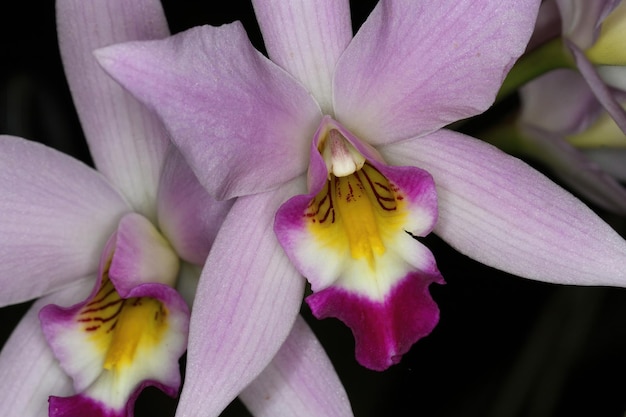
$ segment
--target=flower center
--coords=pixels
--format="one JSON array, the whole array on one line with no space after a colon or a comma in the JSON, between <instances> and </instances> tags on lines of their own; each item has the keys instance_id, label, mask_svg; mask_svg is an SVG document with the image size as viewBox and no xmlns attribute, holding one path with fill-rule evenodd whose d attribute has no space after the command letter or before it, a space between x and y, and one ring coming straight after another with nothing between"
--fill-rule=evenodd
<instances>
[{"instance_id":1,"label":"flower center","mask_svg":"<svg viewBox=\"0 0 626 417\"><path fill-rule=\"evenodd\" d=\"M349 247L350 255L353 259L367 261L370 267L374 268L376 257L384 254L386 250L381 230L390 230L388 222L395 223L398 216L398 200L402 199L401 195L396 196L396 191L384 175L371 165L339 131L331 129L319 147L328 168L329 177L325 186L314 198L309 205L305 214L311 220L318 235L330 245L340 245Z\"/></svg>"},{"instance_id":2,"label":"flower center","mask_svg":"<svg viewBox=\"0 0 626 417\"><path fill-rule=\"evenodd\" d=\"M84 325L83 330L90 335L90 339L104 355L104 361L103 368L114 371L132 364L139 350L144 347L151 348L159 343L168 327L168 311L160 301L146 297L122 299L114 287L106 271L103 277L102 285L93 300L84 306L77 316L77 321Z\"/></svg>"}]
</instances>

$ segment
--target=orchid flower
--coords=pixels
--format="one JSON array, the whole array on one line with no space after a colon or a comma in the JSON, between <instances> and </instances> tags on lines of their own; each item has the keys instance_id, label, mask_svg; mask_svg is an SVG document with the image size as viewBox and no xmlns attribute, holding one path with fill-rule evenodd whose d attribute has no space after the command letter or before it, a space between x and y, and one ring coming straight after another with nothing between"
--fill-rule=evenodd
<instances>
[{"instance_id":1,"label":"orchid flower","mask_svg":"<svg viewBox=\"0 0 626 417\"><path fill-rule=\"evenodd\" d=\"M512 71L503 88L502 95L511 92L524 83L544 73L557 68L574 68L580 73L598 100L626 135L626 112L619 102L619 95L626 92L626 53L623 46L626 33L626 2L619 0L600 0L596 1L576 0L547 0L542 4L529 50Z\"/></svg>"},{"instance_id":2,"label":"orchid flower","mask_svg":"<svg viewBox=\"0 0 626 417\"><path fill-rule=\"evenodd\" d=\"M520 88L521 109L517 125L511 135L517 139L519 151L545 163L569 186L594 203L605 209L618 214L626 214L626 190L619 182L626 180L624 169L626 142L626 136L597 99L585 81L578 72L566 69L552 71ZM626 94L616 95L621 106L626 105Z\"/></svg>"},{"instance_id":3,"label":"orchid flower","mask_svg":"<svg viewBox=\"0 0 626 417\"><path fill-rule=\"evenodd\" d=\"M91 50L116 42L167 37L167 24L159 2L148 0L132 1L84 2L80 0L58 0L57 5L58 36L67 78L97 171L65 154L24 139L10 136L0 136L0 187L3 197L0 206L0 274L2 307L38 297L4 346L0 358L2 416L132 416L134 401L145 386L154 385L173 397L178 393L181 381L178 360L187 348L189 312L195 285L217 231L233 202L217 202L205 192L178 151L171 144L159 119L107 77L95 61ZM257 415L310 415L351 416L348 400L321 346L300 318L275 358L243 392L244 402ZM211 359L227 372L231 353L225 351ZM231 401L220 392L210 394L218 402ZM190 367L203 368L203 363L188 361ZM174 288L177 284L187 301ZM228 324L228 316L221 316L221 321ZM232 326L232 331L246 331Z\"/></svg>"},{"instance_id":4,"label":"orchid flower","mask_svg":"<svg viewBox=\"0 0 626 417\"><path fill-rule=\"evenodd\" d=\"M588 207L524 163L483 142L442 127L482 112L491 105L508 69L523 52L535 22L539 1L462 0L424 1L382 0L353 38L348 1L255 0L253 4L270 60L252 48L240 23L194 28L162 40L115 45L95 52L102 66L121 84L160 115L172 137L206 189L218 199L238 198L219 232L202 276L195 302L230 292L227 307L201 302L192 315L188 359L201 362L223 349L237 350L240 376L260 368L274 352L276 335L286 333L303 292L300 275L307 277L314 293L306 299L315 315L338 317L351 327L356 339L357 359L368 368L385 369L435 326L439 313L427 290L431 282L443 282L430 251L416 239L433 231L456 249L480 262L527 278L565 284L596 285L624 285L626 281L626 243ZM265 346L262 354L225 330L219 341L197 338L193 331L228 308L236 321L261 322L272 334L247 334L254 346ZM207 375L218 376L221 388L236 392L239 382L211 369L188 369L185 388L200 398L218 387ZM197 415L208 403L186 403L180 415ZM248 289L279 293L272 297L248 297Z\"/></svg>"}]
</instances>

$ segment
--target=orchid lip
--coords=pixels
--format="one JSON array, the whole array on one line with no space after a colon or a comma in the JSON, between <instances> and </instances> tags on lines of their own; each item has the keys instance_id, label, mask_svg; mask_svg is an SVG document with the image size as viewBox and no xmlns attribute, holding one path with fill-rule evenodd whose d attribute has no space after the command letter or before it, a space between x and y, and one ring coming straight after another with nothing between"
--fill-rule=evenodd
<instances>
[{"instance_id":1,"label":"orchid lip","mask_svg":"<svg viewBox=\"0 0 626 417\"><path fill-rule=\"evenodd\" d=\"M49 305L40 310L40 318L46 339L64 371L73 379L76 394L66 398L51 398L50 407L57 416L87 415L95 409L112 410L113 415L127 415L125 410L130 410L139 392L147 385L155 385L170 395L176 395L180 382L178 361L186 348L188 332L189 310L186 303L170 284L179 267L172 265L171 256L159 256L169 251L162 238L143 216L132 213L125 216L107 243L103 252L96 286L89 297L83 302L68 308Z\"/></svg>"},{"instance_id":2,"label":"orchid lip","mask_svg":"<svg viewBox=\"0 0 626 417\"><path fill-rule=\"evenodd\" d=\"M433 178L420 168L388 166L377 151L327 115L322 121L312 142L309 170L309 194L296 196L284 203L276 214L275 232L288 256L299 270L309 281L314 292L307 300L314 314L319 318L337 317L353 330L357 346L357 360L369 368L381 370L398 361L413 343L430 332L438 320L438 310L427 291L431 282L444 283L429 250L410 236L424 236L432 230L437 218L436 193ZM414 321L404 327L399 312ZM411 296L398 296L405 288L410 288Z\"/></svg>"}]
</instances>

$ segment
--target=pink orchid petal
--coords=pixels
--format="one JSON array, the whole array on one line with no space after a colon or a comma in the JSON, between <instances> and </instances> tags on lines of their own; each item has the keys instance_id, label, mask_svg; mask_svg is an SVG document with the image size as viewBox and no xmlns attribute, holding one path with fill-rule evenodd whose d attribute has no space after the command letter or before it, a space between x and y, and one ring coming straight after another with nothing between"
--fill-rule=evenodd
<instances>
[{"instance_id":1,"label":"pink orchid petal","mask_svg":"<svg viewBox=\"0 0 626 417\"><path fill-rule=\"evenodd\" d=\"M306 300L316 318L336 317L352 329L355 340L356 359L362 365L370 369L381 371L399 362L412 345L432 331L439 321L439 309L429 294L428 287L433 282L443 283L441 276L435 266L432 271L422 272L411 272L395 285L385 296L384 301L371 299L358 293L334 286L308 296Z\"/></svg>"},{"instance_id":2,"label":"pink orchid petal","mask_svg":"<svg viewBox=\"0 0 626 417\"><path fill-rule=\"evenodd\" d=\"M597 163L592 160L583 150L577 149L567 142L563 137L537 129L526 127L526 140L532 151L532 156L538 160L543 161L552 169L554 174L573 190L583 197L605 209L621 214L626 214L626 189ZM619 166L624 166L625 156L622 152Z\"/></svg>"},{"instance_id":3,"label":"pink orchid petal","mask_svg":"<svg viewBox=\"0 0 626 417\"><path fill-rule=\"evenodd\" d=\"M596 97L615 121L622 131L626 134L626 111L618 102L614 93L601 78L593 64L589 61L581 50L572 42L566 41L566 44L574 56L578 69L589 85Z\"/></svg>"},{"instance_id":4,"label":"pink orchid petal","mask_svg":"<svg viewBox=\"0 0 626 417\"><path fill-rule=\"evenodd\" d=\"M454 121L481 113L492 104L506 74L515 61L524 51L534 24L539 4L538 0L520 0L504 2L500 0L443 0L435 1L388 0L379 2L339 61L334 78L335 116L358 136L372 145L382 144L425 134Z\"/></svg>"},{"instance_id":5,"label":"pink orchid petal","mask_svg":"<svg viewBox=\"0 0 626 417\"><path fill-rule=\"evenodd\" d=\"M284 71L263 56L251 46L241 25L234 23L216 28L207 26L195 28L161 41L124 44L103 49L96 52L100 62L111 75L140 99L158 112L183 154L193 167L201 183L218 199L266 191L294 178L306 169L308 145L320 118L319 107L306 90Z\"/></svg>"},{"instance_id":6,"label":"pink orchid petal","mask_svg":"<svg viewBox=\"0 0 626 417\"><path fill-rule=\"evenodd\" d=\"M128 213L120 221L116 234L110 243L110 250L114 250L109 269L109 276L115 285L117 291L122 297L126 298L133 288L144 283L159 283L170 286L174 286L180 265L178 256L168 242L151 222L138 213Z\"/></svg>"},{"instance_id":7,"label":"pink orchid petal","mask_svg":"<svg viewBox=\"0 0 626 417\"><path fill-rule=\"evenodd\" d=\"M177 416L217 416L269 363L287 337L300 308L304 289L304 279L296 272L276 240L271 225L277 207L289 196L302 190L303 184L299 181L287 185L273 192L239 198L229 213L218 235L205 265L195 298L191 321L186 377Z\"/></svg>"},{"instance_id":8,"label":"pink orchid petal","mask_svg":"<svg viewBox=\"0 0 626 417\"><path fill-rule=\"evenodd\" d=\"M240 393L240 398L255 417L290 417L294 416L305 417L349 417L353 415L347 395L335 371L322 346L304 320L299 316L296 320L289 336L272 361L258 377Z\"/></svg>"},{"instance_id":9,"label":"pink orchid petal","mask_svg":"<svg viewBox=\"0 0 626 417\"><path fill-rule=\"evenodd\" d=\"M555 0L561 14L562 28L562 32L565 37L575 43L580 49L585 49L592 45L598 34L602 22L615 7L619 4L621 0Z\"/></svg>"},{"instance_id":10,"label":"pink orchid petal","mask_svg":"<svg viewBox=\"0 0 626 417\"><path fill-rule=\"evenodd\" d=\"M380 150L390 163L413 164L432 173L436 184L439 202L439 220L434 232L461 252L483 263L523 277L555 283L585 285L626 285L626 242L612 229L585 205L542 175L522 162L485 143L451 131L442 130L427 136L387 146Z\"/></svg>"},{"instance_id":11,"label":"pink orchid petal","mask_svg":"<svg viewBox=\"0 0 626 417\"><path fill-rule=\"evenodd\" d=\"M157 201L158 207L158 224L160 229L181 258L196 265L202 265L206 258L221 224L232 204L232 200L216 202L201 185L189 166L177 149L172 146L167 154L160 181Z\"/></svg>"},{"instance_id":12,"label":"pink orchid petal","mask_svg":"<svg viewBox=\"0 0 626 417\"><path fill-rule=\"evenodd\" d=\"M77 279L96 272L102 249L123 213L129 209L122 197L113 189L101 175L82 163L68 156L45 146L19 138L0 136L0 209L1 214L0 229L0 305L12 304L37 297L67 285Z\"/></svg>"},{"instance_id":13,"label":"pink orchid petal","mask_svg":"<svg viewBox=\"0 0 626 417\"><path fill-rule=\"evenodd\" d=\"M93 278L78 280L69 287L37 300L22 319L4 346L0 355L0 400L3 415L9 416L32 417L38 417L48 415L48 396L53 395L72 395L72 382L61 369L56 359L49 348L42 332L38 316L40 308L51 303L73 304L79 301L89 294L94 282Z\"/></svg>"},{"instance_id":14,"label":"pink orchid petal","mask_svg":"<svg viewBox=\"0 0 626 417\"><path fill-rule=\"evenodd\" d=\"M278 0L266 1L255 0L253 5L269 57L302 83L316 99L325 114L332 114L332 76L339 58L352 38L349 2L345 0L305 1L293 1L287 2Z\"/></svg>"},{"instance_id":15,"label":"pink orchid petal","mask_svg":"<svg viewBox=\"0 0 626 417\"><path fill-rule=\"evenodd\" d=\"M595 96L585 81L578 72L568 69L558 69L550 72L528 83L519 90L522 107L520 118L522 124L527 125L557 134L571 134L580 132L589 126L595 119L602 109Z\"/></svg>"},{"instance_id":16,"label":"pink orchid petal","mask_svg":"<svg viewBox=\"0 0 626 417\"><path fill-rule=\"evenodd\" d=\"M150 217L154 216L154 207L160 168L168 142L163 127L156 117L107 76L99 66L92 53L95 49L116 43L133 40L158 39L169 35L166 21L159 0L87 2L80 0L61 0L56 3L59 44L69 85L96 167L112 182L118 187L135 209Z\"/></svg>"}]
</instances>

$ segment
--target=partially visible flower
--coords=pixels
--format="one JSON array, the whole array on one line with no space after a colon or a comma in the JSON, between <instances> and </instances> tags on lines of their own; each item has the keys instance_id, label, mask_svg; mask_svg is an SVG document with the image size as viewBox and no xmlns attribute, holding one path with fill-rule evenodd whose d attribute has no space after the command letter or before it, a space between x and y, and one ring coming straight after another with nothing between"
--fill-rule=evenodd
<instances>
[{"instance_id":1,"label":"partially visible flower","mask_svg":"<svg viewBox=\"0 0 626 417\"><path fill-rule=\"evenodd\" d=\"M626 180L626 136L598 101L586 82L577 72L566 69L553 71L529 83L520 90L521 110L516 128L517 151L545 163L566 184L594 203L605 209L618 214L626 214L626 190L620 182ZM621 106L626 105L626 93L614 95Z\"/></svg>"},{"instance_id":2,"label":"partially visible flower","mask_svg":"<svg viewBox=\"0 0 626 417\"><path fill-rule=\"evenodd\" d=\"M200 272L216 234L233 202L216 202L206 192L170 140L157 117L111 81L97 65L91 50L118 41L167 37L167 24L158 0L91 2L63 0L57 1L58 36L66 74L97 171L57 151L20 138L0 136L0 260L1 306L40 297L22 319L0 354L0 414L10 416L132 416L136 398L145 386L155 385L174 397L180 389L179 358L187 347L189 309ZM262 417L271 409L282 413L297 410L298 415L351 415L346 396L322 348L305 324L299 322L271 364L245 392L247 405ZM211 357L227 373L232 352L224 351ZM220 403L233 399L222 392L212 392L213 400ZM190 361L188 366L202 368L204 364ZM187 301L173 288L178 284ZM228 316L219 319L229 325ZM270 402L267 393L277 396ZM293 352L301 348L302 356Z\"/></svg>"},{"instance_id":3,"label":"partially visible flower","mask_svg":"<svg viewBox=\"0 0 626 417\"><path fill-rule=\"evenodd\" d=\"M529 50L512 70L504 85L502 94L508 94L526 82L556 68L575 68L582 76L598 100L622 130L626 134L626 112L619 103L619 95L626 92L626 50L623 45L626 34L626 2L619 0L545 0L542 5L534 32L529 45Z\"/></svg>"},{"instance_id":4,"label":"partially visible flower","mask_svg":"<svg viewBox=\"0 0 626 417\"><path fill-rule=\"evenodd\" d=\"M129 43L97 51L101 64L122 84L161 115L170 133L206 188L218 198L239 197L219 233L207 264L221 267L221 279L246 287L283 289L276 298L247 298L250 310L263 313L256 320L279 333L290 323L267 307L268 302L290 315L298 312L291 304L303 294L299 278L273 234L272 225L288 256L313 285L312 308L320 307L323 315L338 315L352 327L357 337L359 360L380 370L394 362L437 321L436 309L425 290L430 282L441 280L429 251L408 234L425 235L432 230L462 252L486 264L529 278L568 284L619 285L626 284L626 243L587 207L530 167L486 144L440 127L477 114L490 106L506 72L523 51L532 29L538 1L381 1L352 39L348 1L297 2L261 0L253 2L271 62L251 47L240 24L196 28L161 41ZM190 342L189 357L198 361L227 346L236 346L241 358L240 373L261 366L268 356L242 346L241 340L226 334L219 342L206 338ZM190 369L186 383L195 392L209 393L217 387L199 370ZM192 318L192 329L218 314L219 307L199 305ZM226 292L216 285L198 289L198 299ZM207 403L187 404L182 412L194 415L207 408ZM205 267L202 283L216 282L217 274ZM254 344L273 344L273 335L257 335ZM427 306L425 317L414 313L416 304ZM230 298L237 303L242 293L231 289ZM237 315L251 319L251 313L237 311ZM434 204L433 179L439 204ZM261 251L249 241L265 244Z\"/></svg>"}]
</instances>

